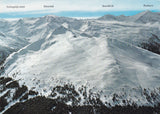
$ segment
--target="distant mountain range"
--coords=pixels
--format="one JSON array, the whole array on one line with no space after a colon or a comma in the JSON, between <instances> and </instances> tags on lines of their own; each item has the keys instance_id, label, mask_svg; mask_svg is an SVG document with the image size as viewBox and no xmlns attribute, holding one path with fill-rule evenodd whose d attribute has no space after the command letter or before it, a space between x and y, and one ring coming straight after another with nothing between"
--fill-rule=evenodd
<instances>
[{"instance_id":1,"label":"distant mountain range","mask_svg":"<svg viewBox=\"0 0 160 114\"><path fill-rule=\"evenodd\" d=\"M149 23L160 22L160 13L158 12L157 12L146 11L142 12L136 15L131 16L127 16L121 15L120 16L106 15L102 17L99 18L99 20L109 20L114 21L112 20L117 21L123 21L132 22L145 23Z\"/></svg>"},{"instance_id":2,"label":"distant mountain range","mask_svg":"<svg viewBox=\"0 0 160 114\"><path fill-rule=\"evenodd\" d=\"M106 15L98 19L78 19L54 16L50 15L37 18L27 18L9 21L0 18L0 71L1 75L0 82L0 87L2 87L2 92L0 89L0 100L2 99L4 103L1 111L7 110L11 106L20 101L26 101L31 98L33 98L37 95L45 96L51 99L63 99L63 103L70 105L94 105L94 103L104 104L105 106L112 107L117 105L122 106L134 105L139 106L154 106L160 103L160 96L159 92L160 82L160 27L160 13L157 13L146 11L133 16L118 16ZM33 95L29 93L30 89L35 94ZM7 101L10 95L11 99ZM15 98L12 96L19 96ZM13 80L19 80L16 82Z\"/></svg>"}]
</instances>

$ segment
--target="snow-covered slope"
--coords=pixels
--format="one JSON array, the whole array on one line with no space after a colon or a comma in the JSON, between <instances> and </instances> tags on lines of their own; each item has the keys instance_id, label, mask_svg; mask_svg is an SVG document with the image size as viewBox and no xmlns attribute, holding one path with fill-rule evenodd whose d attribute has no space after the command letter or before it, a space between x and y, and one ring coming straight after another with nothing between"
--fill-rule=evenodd
<instances>
[{"instance_id":1,"label":"snow-covered slope","mask_svg":"<svg viewBox=\"0 0 160 114\"><path fill-rule=\"evenodd\" d=\"M138 87L147 88L155 88L160 86L159 73L160 75L160 56L152 53L148 51L141 49L126 43L115 40L103 38L90 38L80 37L75 39L70 32L66 32L68 33L54 37L49 41L45 40L40 40L28 46L16 53L7 58L5 65L5 73L13 77L16 73L15 79L21 79L25 84L30 86L30 88L35 87L41 91L45 88L48 92L49 87L51 87L61 83L54 84L57 80L73 82L76 85L85 85L87 81L92 89L95 85L98 90L103 90L105 95L113 91L115 92L123 88L134 88Z\"/></svg>"},{"instance_id":2,"label":"snow-covered slope","mask_svg":"<svg viewBox=\"0 0 160 114\"><path fill-rule=\"evenodd\" d=\"M123 22L98 20L80 20L62 17L50 16L44 16L46 17L22 19L11 22L4 22L10 27L5 30L0 29L1 31L0 37L3 39L8 35L8 39L13 38L17 42L23 43L25 41L24 45L17 51L9 55L4 64L4 70L3 76L9 76L17 80L22 84L28 85L29 90L33 88L40 93L47 96L51 93L51 89L57 85L63 85L63 83L73 83L77 89L84 84L95 92L101 92L101 100L109 102L113 105L118 104L125 105L121 102L128 99L140 105L153 105L158 102L159 96L149 102L144 94L142 90L145 88L157 92L160 85L160 55L154 53L141 48L139 45L153 38L153 33L159 40L160 34L159 22L155 24L141 23L137 23L137 21L127 22L128 23ZM147 14L144 12L137 15L135 19L137 20ZM120 96L117 101L113 101L112 97L116 94ZM7 44L7 41L3 40L7 46L13 46L15 48L13 44Z\"/></svg>"},{"instance_id":3,"label":"snow-covered slope","mask_svg":"<svg viewBox=\"0 0 160 114\"><path fill-rule=\"evenodd\" d=\"M57 28L63 27L62 24L65 24L65 22L69 24L68 28L77 29L79 29L80 28L82 24L81 21L74 19L62 17L52 16L43 16L45 17L37 18L31 18L12 20L8 21L3 19L0 20L0 51L1 49L0 54L3 56L0 56L0 62L1 64L10 53L17 51L25 46L38 40L42 37L46 37L50 32L50 31L54 31ZM45 36L40 36L43 35Z\"/></svg>"},{"instance_id":4,"label":"snow-covered slope","mask_svg":"<svg viewBox=\"0 0 160 114\"><path fill-rule=\"evenodd\" d=\"M0 23L0 65L1 65L8 55L15 51L16 51L25 46L28 42L25 38L24 40L23 38L16 35L12 34L13 33L8 31L13 30L14 30L14 27L12 27L12 23L9 22L4 20L1 20Z\"/></svg>"}]
</instances>

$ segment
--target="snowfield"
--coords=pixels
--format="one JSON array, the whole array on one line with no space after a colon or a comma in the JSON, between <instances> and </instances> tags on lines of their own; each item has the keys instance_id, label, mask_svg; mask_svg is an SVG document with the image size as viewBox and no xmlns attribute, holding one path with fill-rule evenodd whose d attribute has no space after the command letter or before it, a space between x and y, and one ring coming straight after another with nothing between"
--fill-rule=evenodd
<instances>
[{"instance_id":1,"label":"snowfield","mask_svg":"<svg viewBox=\"0 0 160 114\"><path fill-rule=\"evenodd\" d=\"M147 88L149 92L152 91L159 92L160 82L160 55L159 55L141 47L141 43L147 43L154 35L158 39L154 39L158 46L160 39L160 14L147 11L136 15L128 17L122 16L114 17L116 16L105 16L98 19L77 19L62 17L48 16L37 18L28 18L12 21L0 20L0 42L0 46L6 46L10 52L2 65L4 70L2 76L8 76L19 81L21 85L25 84L30 89L37 91L43 95L48 96L51 92L51 88L66 83L72 83L77 89L83 85L87 86L88 90L90 89L94 92L100 92L100 97L103 102L109 102L112 106L117 104L124 105L121 100L129 100L141 105L154 105L160 101L160 96L150 102L148 102L146 98L142 93L142 89ZM114 101L111 99L115 93L121 97L118 97L119 101ZM7 53L4 47L0 49Z\"/></svg>"}]
</instances>

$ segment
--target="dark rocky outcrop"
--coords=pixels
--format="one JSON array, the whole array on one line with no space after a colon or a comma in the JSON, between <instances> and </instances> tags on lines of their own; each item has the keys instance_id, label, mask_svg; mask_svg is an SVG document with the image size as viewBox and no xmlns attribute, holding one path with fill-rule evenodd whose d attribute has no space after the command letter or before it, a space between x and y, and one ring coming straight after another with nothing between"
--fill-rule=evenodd
<instances>
[{"instance_id":1,"label":"dark rocky outcrop","mask_svg":"<svg viewBox=\"0 0 160 114\"><path fill-rule=\"evenodd\" d=\"M159 37L153 34L152 35L147 42L142 43L140 46L141 47L145 49L155 53L160 54L160 39L158 38Z\"/></svg>"}]
</instances>

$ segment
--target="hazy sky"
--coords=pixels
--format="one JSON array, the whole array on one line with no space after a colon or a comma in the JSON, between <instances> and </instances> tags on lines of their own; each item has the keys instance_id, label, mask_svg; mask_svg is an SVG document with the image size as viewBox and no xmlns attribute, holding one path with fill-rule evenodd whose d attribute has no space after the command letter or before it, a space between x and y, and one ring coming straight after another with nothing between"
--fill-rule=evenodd
<instances>
[{"instance_id":1,"label":"hazy sky","mask_svg":"<svg viewBox=\"0 0 160 114\"><path fill-rule=\"evenodd\" d=\"M52 12L70 11L116 11L123 10L121 11L130 10L155 10L160 9L160 0L0 0L0 12L11 12L28 11L36 11L41 10L41 13L43 9L43 11ZM27 7L23 8L14 9L10 8L6 8L7 5L24 5ZM143 5L145 4L154 5L154 7L148 8L144 8ZM56 7L52 8L43 8L43 5L53 5ZM114 7L112 8L105 8L101 6L103 5L114 5Z\"/></svg>"},{"instance_id":2,"label":"hazy sky","mask_svg":"<svg viewBox=\"0 0 160 114\"><path fill-rule=\"evenodd\" d=\"M33 17L39 17L47 15L53 15L69 17L98 17L102 16L106 14L117 15L125 15L127 16L134 15L141 12L146 10L150 10L155 12L160 11L160 0L0 0L0 18L14 18ZM7 6L25 6L25 8L7 8ZM54 8L44 8L44 5L47 6L51 5L52 7L54 4ZM114 7L102 7L102 5L114 5ZM142 7L145 5L153 5L153 7Z\"/></svg>"}]
</instances>

